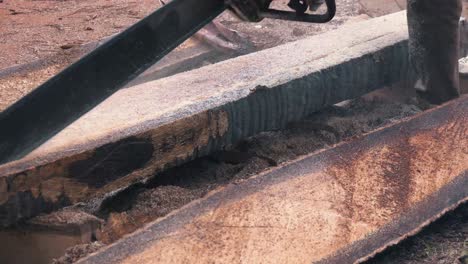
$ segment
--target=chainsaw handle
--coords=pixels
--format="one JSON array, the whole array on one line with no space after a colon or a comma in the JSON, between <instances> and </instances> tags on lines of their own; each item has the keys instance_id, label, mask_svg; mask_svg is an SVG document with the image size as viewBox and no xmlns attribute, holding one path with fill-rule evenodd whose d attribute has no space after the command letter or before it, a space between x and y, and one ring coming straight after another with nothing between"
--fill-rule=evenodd
<instances>
[{"instance_id":1,"label":"chainsaw handle","mask_svg":"<svg viewBox=\"0 0 468 264\"><path fill-rule=\"evenodd\" d=\"M260 10L259 15L263 18L267 18L287 20L294 21L314 23L325 23L330 21L335 16L336 12L336 5L335 0L325 0L327 8L327 12L324 14L312 14L302 13L272 9L269 8L265 10Z\"/></svg>"}]
</instances>

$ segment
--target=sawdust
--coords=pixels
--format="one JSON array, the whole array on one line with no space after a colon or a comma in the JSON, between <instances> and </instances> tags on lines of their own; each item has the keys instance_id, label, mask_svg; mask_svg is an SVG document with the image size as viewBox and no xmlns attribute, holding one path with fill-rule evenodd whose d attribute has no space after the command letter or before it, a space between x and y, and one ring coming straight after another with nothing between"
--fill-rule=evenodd
<instances>
[{"instance_id":1,"label":"sawdust","mask_svg":"<svg viewBox=\"0 0 468 264\"><path fill-rule=\"evenodd\" d=\"M51 77L56 73L67 66L64 64L53 64L55 65L46 66L42 68L36 70L23 73L16 73L8 76L4 78L0 78L0 111L2 111L19 99L27 94L34 88L38 86L47 79Z\"/></svg>"},{"instance_id":2,"label":"sawdust","mask_svg":"<svg viewBox=\"0 0 468 264\"><path fill-rule=\"evenodd\" d=\"M93 215L77 210L63 209L65 210L61 210L48 214L40 215L32 219L28 222L29 224L47 226L83 226L87 224L94 224L99 225L101 222L101 220Z\"/></svg>"},{"instance_id":3,"label":"sawdust","mask_svg":"<svg viewBox=\"0 0 468 264\"><path fill-rule=\"evenodd\" d=\"M70 264L75 262L81 258L94 252L95 252L105 245L100 242L93 242L93 243L77 245L71 248L67 249L67 250L64 256L63 256L58 259L53 260L52 264Z\"/></svg>"},{"instance_id":4,"label":"sawdust","mask_svg":"<svg viewBox=\"0 0 468 264\"><path fill-rule=\"evenodd\" d=\"M125 204L118 204L113 209L123 212L112 212L108 217L107 224L100 232L97 236L103 243L109 243L114 241L124 235L132 232L140 228L142 223L146 223L158 218L166 215L172 211L179 208L193 200L200 198L203 194L197 190L191 190L177 186L160 186L153 189L146 189L133 195L128 196Z\"/></svg>"}]
</instances>

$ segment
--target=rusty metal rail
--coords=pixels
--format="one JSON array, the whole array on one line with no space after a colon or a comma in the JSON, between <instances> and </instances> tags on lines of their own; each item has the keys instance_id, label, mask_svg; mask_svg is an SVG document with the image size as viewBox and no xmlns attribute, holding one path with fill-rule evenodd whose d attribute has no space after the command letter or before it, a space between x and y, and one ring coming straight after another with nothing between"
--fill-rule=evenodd
<instances>
[{"instance_id":1,"label":"rusty metal rail","mask_svg":"<svg viewBox=\"0 0 468 264\"><path fill-rule=\"evenodd\" d=\"M87 258L79 263L184 263L196 261L200 263L222 262L227 263L308 263L312 262L333 263L349 263L363 260L389 245L416 231L448 210L468 199L468 95L410 119L366 135L355 140L303 158L235 185L231 185L212 193L202 200L198 200Z\"/></svg>"}]
</instances>

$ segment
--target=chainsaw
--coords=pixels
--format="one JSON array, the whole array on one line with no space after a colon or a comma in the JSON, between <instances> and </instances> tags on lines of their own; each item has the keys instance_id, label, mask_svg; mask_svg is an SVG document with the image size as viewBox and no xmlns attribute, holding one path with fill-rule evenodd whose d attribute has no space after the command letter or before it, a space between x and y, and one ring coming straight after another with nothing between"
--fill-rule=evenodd
<instances>
[{"instance_id":1,"label":"chainsaw","mask_svg":"<svg viewBox=\"0 0 468 264\"><path fill-rule=\"evenodd\" d=\"M247 21L258 22L265 18L278 19L314 23L326 23L334 17L336 10L335 0L325 0L326 12L318 14L316 9L321 0L290 0L288 4L289 11L270 8L272 0L173 0L111 39L38 87L8 108L0 113L0 164L12 161L23 157L104 100L159 60L228 8L241 19Z\"/></svg>"}]
</instances>

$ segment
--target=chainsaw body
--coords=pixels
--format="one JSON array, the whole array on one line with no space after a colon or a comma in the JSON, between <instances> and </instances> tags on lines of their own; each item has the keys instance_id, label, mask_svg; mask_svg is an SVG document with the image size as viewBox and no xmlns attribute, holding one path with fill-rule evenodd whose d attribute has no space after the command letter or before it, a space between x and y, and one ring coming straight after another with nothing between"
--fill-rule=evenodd
<instances>
[{"instance_id":1,"label":"chainsaw body","mask_svg":"<svg viewBox=\"0 0 468 264\"><path fill-rule=\"evenodd\" d=\"M234 12L238 17L245 21L258 22L264 18L268 18L313 23L325 23L331 20L334 16L336 12L336 5L335 0L324 0L327 9L326 13L322 14L309 13L308 10L313 10L317 8L313 1L299 0L289 0L288 7L293 11L287 11L270 8L271 0L226 0L230 10Z\"/></svg>"}]
</instances>

